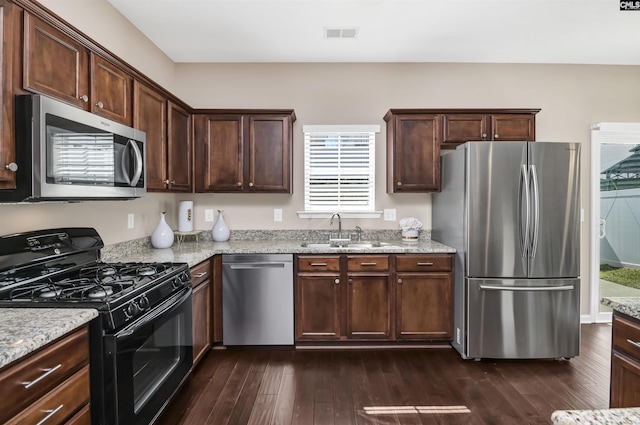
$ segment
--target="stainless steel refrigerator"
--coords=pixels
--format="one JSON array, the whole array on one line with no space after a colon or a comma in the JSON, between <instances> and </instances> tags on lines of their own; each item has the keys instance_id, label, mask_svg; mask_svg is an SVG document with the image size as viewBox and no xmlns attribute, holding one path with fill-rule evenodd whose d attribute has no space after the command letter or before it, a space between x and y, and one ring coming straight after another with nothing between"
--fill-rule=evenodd
<instances>
[{"instance_id":1,"label":"stainless steel refrigerator","mask_svg":"<svg viewBox=\"0 0 640 425\"><path fill-rule=\"evenodd\" d=\"M432 195L432 238L456 248L454 291L454 346L464 358L528 359L533 358L570 358L579 355L580 329L580 145L574 143L514 142L469 142L441 158L441 192Z\"/></svg>"}]
</instances>

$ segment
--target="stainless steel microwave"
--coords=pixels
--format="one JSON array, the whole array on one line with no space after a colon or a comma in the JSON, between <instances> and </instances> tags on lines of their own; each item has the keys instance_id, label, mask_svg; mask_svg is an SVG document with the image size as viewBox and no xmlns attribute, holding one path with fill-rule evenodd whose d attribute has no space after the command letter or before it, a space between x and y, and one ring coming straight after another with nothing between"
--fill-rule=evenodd
<instances>
[{"instance_id":1,"label":"stainless steel microwave","mask_svg":"<svg viewBox=\"0 0 640 425\"><path fill-rule=\"evenodd\" d=\"M16 132L17 186L16 190L0 190L0 201L8 202L56 200L130 199L146 195L145 164L146 154L145 145L146 133L42 95L17 95L15 99Z\"/></svg>"}]
</instances>

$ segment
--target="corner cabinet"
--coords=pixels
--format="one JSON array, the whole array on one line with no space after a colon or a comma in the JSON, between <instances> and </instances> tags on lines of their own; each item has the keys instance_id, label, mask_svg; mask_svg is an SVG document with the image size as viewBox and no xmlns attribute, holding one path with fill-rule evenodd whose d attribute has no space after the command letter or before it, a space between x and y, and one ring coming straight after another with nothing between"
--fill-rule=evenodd
<instances>
[{"instance_id":1,"label":"corner cabinet","mask_svg":"<svg viewBox=\"0 0 640 425\"><path fill-rule=\"evenodd\" d=\"M293 124L295 117L293 110L217 110L215 111L200 111L194 116L195 138L195 192L238 192L291 193Z\"/></svg>"},{"instance_id":2,"label":"corner cabinet","mask_svg":"<svg viewBox=\"0 0 640 425\"><path fill-rule=\"evenodd\" d=\"M432 192L440 190L440 159L441 149L450 149L469 141L535 141L535 115L541 110L537 109L390 109L384 118L387 123L387 193L418 192Z\"/></svg>"}]
</instances>

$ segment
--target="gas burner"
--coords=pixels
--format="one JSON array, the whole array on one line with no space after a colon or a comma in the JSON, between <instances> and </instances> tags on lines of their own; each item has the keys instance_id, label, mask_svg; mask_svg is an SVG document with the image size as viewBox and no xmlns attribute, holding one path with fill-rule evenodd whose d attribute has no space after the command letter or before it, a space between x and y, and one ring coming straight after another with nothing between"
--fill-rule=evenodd
<instances>
[{"instance_id":1,"label":"gas burner","mask_svg":"<svg viewBox=\"0 0 640 425\"><path fill-rule=\"evenodd\" d=\"M97 272L98 276L102 278L102 277L106 277L115 275L117 273L117 269L115 267L111 266L106 266L102 268L100 268Z\"/></svg>"},{"instance_id":2,"label":"gas burner","mask_svg":"<svg viewBox=\"0 0 640 425\"><path fill-rule=\"evenodd\" d=\"M39 299L47 299L58 298L62 294L62 290L58 288L48 287L46 287L39 290L34 294L34 298Z\"/></svg>"},{"instance_id":3,"label":"gas burner","mask_svg":"<svg viewBox=\"0 0 640 425\"><path fill-rule=\"evenodd\" d=\"M137 274L141 276L150 276L156 274L157 272L156 268L152 266L142 266L137 269Z\"/></svg>"},{"instance_id":4,"label":"gas burner","mask_svg":"<svg viewBox=\"0 0 640 425\"><path fill-rule=\"evenodd\" d=\"M115 292L114 291L112 286L96 286L86 291L86 296L89 298L94 299L98 299L105 298L110 295L111 295Z\"/></svg>"}]
</instances>

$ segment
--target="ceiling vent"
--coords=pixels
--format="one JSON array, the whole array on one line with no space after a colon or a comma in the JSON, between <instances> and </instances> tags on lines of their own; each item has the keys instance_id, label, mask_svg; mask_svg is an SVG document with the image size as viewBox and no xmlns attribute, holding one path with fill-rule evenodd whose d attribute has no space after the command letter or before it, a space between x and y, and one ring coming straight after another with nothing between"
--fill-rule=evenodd
<instances>
[{"instance_id":1,"label":"ceiling vent","mask_svg":"<svg viewBox=\"0 0 640 425\"><path fill-rule=\"evenodd\" d=\"M353 39L357 38L358 32L358 27L343 27L341 28L335 27L331 28L325 28L325 38L330 39Z\"/></svg>"}]
</instances>

